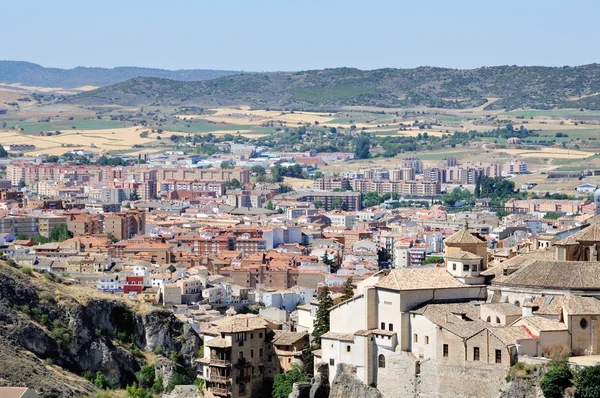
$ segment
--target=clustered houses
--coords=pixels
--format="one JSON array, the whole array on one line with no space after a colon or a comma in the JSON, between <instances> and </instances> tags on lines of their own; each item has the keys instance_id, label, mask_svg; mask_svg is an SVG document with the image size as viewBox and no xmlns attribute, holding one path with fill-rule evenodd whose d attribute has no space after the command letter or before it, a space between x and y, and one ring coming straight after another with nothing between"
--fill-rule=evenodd
<instances>
[{"instance_id":1,"label":"clustered houses","mask_svg":"<svg viewBox=\"0 0 600 398\"><path fill-rule=\"evenodd\" d=\"M501 165L461 164L454 158L445 158L432 168L411 157L387 168L375 167L314 180L313 188L287 192L280 184L258 183L250 189L249 169L196 168L194 159L175 157L171 166L153 164L123 167L52 165L17 161L7 166L8 181L0 181L0 244L6 257L37 270L51 272L105 292L170 308L204 338L204 357L198 361L198 376L206 382L206 389L215 396L247 398L267 380L305 360L318 307L317 294L327 287L331 294L330 327L315 354L315 363L326 362L332 381L341 363L351 365L360 381L377 387L384 397L439 395L440 388L448 388L453 396L473 396L464 376L487 374L490 394L509 366L522 359L541 361L561 348L575 355L598 354L599 275L600 228L593 214L597 206L588 200L508 200L506 207L516 212L501 219L487 211L452 212L439 205L399 208L389 201L363 210L363 197L366 192L395 193L405 197L439 195L442 184L468 184L479 175L500 176ZM318 155L308 150L299 160L311 165L347 159L347 154ZM247 157L259 149L237 146L232 151L241 164L254 164ZM64 225L72 237L61 242L42 243ZM350 278L355 297L342 302L342 286ZM542 217L549 212L564 215L555 220ZM280 160L291 161L298 155L281 154ZM253 309L258 315L236 314Z\"/></svg>"}]
</instances>

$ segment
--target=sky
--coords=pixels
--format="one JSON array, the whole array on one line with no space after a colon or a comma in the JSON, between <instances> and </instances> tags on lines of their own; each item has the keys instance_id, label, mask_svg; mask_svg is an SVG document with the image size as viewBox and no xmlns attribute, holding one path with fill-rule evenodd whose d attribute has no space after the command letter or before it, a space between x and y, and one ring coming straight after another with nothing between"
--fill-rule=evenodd
<instances>
[{"instance_id":1,"label":"sky","mask_svg":"<svg viewBox=\"0 0 600 398\"><path fill-rule=\"evenodd\" d=\"M0 59L35 62L48 67L71 68L77 66L113 67L118 66L138 66L171 69L219 69L253 71L288 71L340 67L374 69L386 67L403 68L430 66L461 68L500 65L536 65L553 66L578 65L599 62L600 0L505 0L500 2L484 0L366 0L362 1L312 0L107 0L93 1L71 0L14 0L3 2L0 8Z\"/></svg>"}]
</instances>

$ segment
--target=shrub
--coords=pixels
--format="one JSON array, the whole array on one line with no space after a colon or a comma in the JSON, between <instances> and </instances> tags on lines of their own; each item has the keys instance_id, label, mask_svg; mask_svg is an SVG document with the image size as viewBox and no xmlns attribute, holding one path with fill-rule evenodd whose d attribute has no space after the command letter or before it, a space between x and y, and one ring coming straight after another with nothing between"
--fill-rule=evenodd
<instances>
[{"instance_id":1,"label":"shrub","mask_svg":"<svg viewBox=\"0 0 600 398\"><path fill-rule=\"evenodd\" d=\"M578 372L575 378L575 385L576 389L575 394L575 398L591 398L600 397L600 365L594 365L596 366L585 367Z\"/></svg>"},{"instance_id":2,"label":"shrub","mask_svg":"<svg viewBox=\"0 0 600 398\"><path fill-rule=\"evenodd\" d=\"M153 351L154 354L157 355L163 355L164 353L164 351L161 346L157 346Z\"/></svg>"},{"instance_id":3,"label":"shrub","mask_svg":"<svg viewBox=\"0 0 600 398\"><path fill-rule=\"evenodd\" d=\"M170 360L176 363L180 362L181 358L182 360L182 356L181 352L174 352L169 356Z\"/></svg>"},{"instance_id":4,"label":"shrub","mask_svg":"<svg viewBox=\"0 0 600 398\"><path fill-rule=\"evenodd\" d=\"M141 387L152 387L155 381L155 369L154 365L147 365L143 367L142 366L141 370L136 373L136 377Z\"/></svg>"},{"instance_id":5,"label":"shrub","mask_svg":"<svg viewBox=\"0 0 600 398\"><path fill-rule=\"evenodd\" d=\"M128 397L135 398L152 398L153 396L151 392L141 387L138 387L134 385L132 386L128 386L126 387L126 391L128 395Z\"/></svg>"},{"instance_id":6,"label":"shrub","mask_svg":"<svg viewBox=\"0 0 600 398\"><path fill-rule=\"evenodd\" d=\"M175 373L171 378L169 381L167 388L167 392L171 392L175 386L180 385L187 385L192 384L192 382L189 376L185 374L179 373Z\"/></svg>"},{"instance_id":7,"label":"shrub","mask_svg":"<svg viewBox=\"0 0 600 398\"><path fill-rule=\"evenodd\" d=\"M573 375L569 366L566 362L551 362L546 373L540 382L540 386L546 398L561 398L565 389L573 385L572 380Z\"/></svg>"},{"instance_id":8,"label":"shrub","mask_svg":"<svg viewBox=\"0 0 600 398\"><path fill-rule=\"evenodd\" d=\"M50 333L50 337L56 341L59 345L63 346L67 346L71 343L72 339L72 333L70 329L65 326L60 320L55 320L52 324L52 329Z\"/></svg>"},{"instance_id":9,"label":"shrub","mask_svg":"<svg viewBox=\"0 0 600 398\"><path fill-rule=\"evenodd\" d=\"M155 380L152 387L153 392L157 394L161 394L163 392L164 388L163 382L164 383L162 375L159 375Z\"/></svg>"},{"instance_id":10,"label":"shrub","mask_svg":"<svg viewBox=\"0 0 600 398\"><path fill-rule=\"evenodd\" d=\"M274 379L272 395L273 398L287 398L292 391L293 385L295 382L306 381L306 378L297 365L294 365L290 371L276 375Z\"/></svg>"},{"instance_id":11,"label":"shrub","mask_svg":"<svg viewBox=\"0 0 600 398\"><path fill-rule=\"evenodd\" d=\"M135 357L139 357L143 354L141 354L141 350L136 346L134 346L131 351L131 354Z\"/></svg>"},{"instance_id":12,"label":"shrub","mask_svg":"<svg viewBox=\"0 0 600 398\"><path fill-rule=\"evenodd\" d=\"M32 268L28 267L24 267L20 270L25 274L28 275L32 275L33 271Z\"/></svg>"},{"instance_id":13,"label":"shrub","mask_svg":"<svg viewBox=\"0 0 600 398\"><path fill-rule=\"evenodd\" d=\"M197 386L198 389L201 393L204 389L204 385L205 387L204 380L197 378L198 379L194 380L193 385Z\"/></svg>"}]
</instances>

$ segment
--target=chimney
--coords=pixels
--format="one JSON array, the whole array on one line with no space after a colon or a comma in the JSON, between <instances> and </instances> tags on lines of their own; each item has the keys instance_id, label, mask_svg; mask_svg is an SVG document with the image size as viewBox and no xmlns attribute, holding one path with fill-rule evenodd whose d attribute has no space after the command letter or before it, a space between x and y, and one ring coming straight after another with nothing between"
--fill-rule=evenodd
<instances>
[{"instance_id":1,"label":"chimney","mask_svg":"<svg viewBox=\"0 0 600 398\"><path fill-rule=\"evenodd\" d=\"M533 307L534 307L533 303L529 302L525 302L522 306L522 317L528 317L533 316Z\"/></svg>"}]
</instances>

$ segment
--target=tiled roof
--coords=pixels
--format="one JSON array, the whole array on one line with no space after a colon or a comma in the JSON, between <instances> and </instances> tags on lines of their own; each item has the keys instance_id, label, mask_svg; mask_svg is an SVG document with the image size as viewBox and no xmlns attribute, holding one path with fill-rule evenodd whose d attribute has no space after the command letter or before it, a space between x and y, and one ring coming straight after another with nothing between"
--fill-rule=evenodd
<instances>
[{"instance_id":1,"label":"tiled roof","mask_svg":"<svg viewBox=\"0 0 600 398\"><path fill-rule=\"evenodd\" d=\"M592 297L586 297L569 295L565 297L564 304L564 308L566 312L570 315L595 315L600 314L600 300Z\"/></svg>"},{"instance_id":2,"label":"tiled roof","mask_svg":"<svg viewBox=\"0 0 600 398\"><path fill-rule=\"evenodd\" d=\"M424 316L432 322L444 328L458 336L464 338L469 337L485 329L489 324L479 319L479 307L471 303L437 303L433 304L427 304L410 312Z\"/></svg>"},{"instance_id":3,"label":"tiled roof","mask_svg":"<svg viewBox=\"0 0 600 398\"><path fill-rule=\"evenodd\" d=\"M522 267L515 272L499 280L497 279L492 282L493 285L510 286L531 286L537 288L579 289L600 290L600 262L549 261L539 260Z\"/></svg>"},{"instance_id":4,"label":"tiled roof","mask_svg":"<svg viewBox=\"0 0 600 398\"><path fill-rule=\"evenodd\" d=\"M516 322L525 323L525 326L534 328L540 331L563 330L567 330L567 329L564 323L554 320L539 316L528 316L530 317L525 317Z\"/></svg>"},{"instance_id":5,"label":"tiled roof","mask_svg":"<svg viewBox=\"0 0 600 398\"><path fill-rule=\"evenodd\" d=\"M264 318L258 315L250 314L241 314L224 318L223 318L213 322L213 327L204 330L204 333L209 334L229 333L246 332L266 328L268 323Z\"/></svg>"},{"instance_id":6,"label":"tiled roof","mask_svg":"<svg viewBox=\"0 0 600 398\"><path fill-rule=\"evenodd\" d=\"M600 242L600 224L594 223L562 240L555 243L555 245L571 245L576 244L579 242Z\"/></svg>"},{"instance_id":7,"label":"tiled roof","mask_svg":"<svg viewBox=\"0 0 600 398\"><path fill-rule=\"evenodd\" d=\"M518 307L512 304L508 303L490 303L488 304L484 304L483 306L496 312L503 315L522 315L522 310Z\"/></svg>"},{"instance_id":8,"label":"tiled roof","mask_svg":"<svg viewBox=\"0 0 600 398\"><path fill-rule=\"evenodd\" d=\"M481 244L485 242L471 233L468 229L463 229L458 231L449 237L444 240L444 244L451 244L449 245L458 244Z\"/></svg>"},{"instance_id":9,"label":"tiled roof","mask_svg":"<svg viewBox=\"0 0 600 398\"><path fill-rule=\"evenodd\" d=\"M232 343L226 339L218 337L207 341L204 345L211 348L227 348L232 346Z\"/></svg>"},{"instance_id":10,"label":"tiled roof","mask_svg":"<svg viewBox=\"0 0 600 398\"><path fill-rule=\"evenodd\" d=\"M321 337L325 339L339 340L348 341L354 341L354 334L346 334L338 333L328 332L324 334Z\"/></svg>"},{"instance_id":11,"label":"tiled roof","mask_svg":"<svg viewBox=\"0 0 600 398\"><path fill-rule=\"evenodd\" d=\"M276 330L274 333L275 334L272 343L278 345L289 345L293 344L307 336L307 333Z\"/></svg>"},{"instance_id":12,"label":"tiled roof","mask_svg":"<svg viewBox=\"0 0 600 398\"><path fill-rule=\"evenodd\" d=\"M443 268L417 268L413 269L407 268L405 269L395 269L390 271L388 275L384 276L375 286L377 287L396 290L412 290L429 289L452 288L462 287L466 286L456 279Z\"/></svg>"},{"instance_id":13,"label":"tiled roof","mask_svg":"<svg viewBox=\"0 0 600 398\"><path fill-rule=\"evenodd\" d=\"M507 326L505 327L500 327L488 328L489 331L494 335L502 342L507 345L516 344L517 340L530 339L533 337L521 326Z\"/></svg>"},{"instance_id":14,"label":"tiled roof","mask_svg":"<svg viewBox=\"0 0 600 398\"><path fill-rule=\"evenodd\" d=\"M528 304L534 307L533 315L560 315L562 311L565 296L544 296L536 298L532 303L523 303L524 306Z\"/></svg>"},{"instance_id":15,"label":"tiled roof","mask_svg":"<svg viewBox=\"0 0 600 398\"><path fill-rule=\"evenodd\" d=\"M477 255L469 252L464 251L460 251L453 253L445 256L450 259L471 260L481 260L483 257Z\"/></svg>"},{"instance_id":16,"label":"tiled roof","mask_svg":"<svg viewBox=\"0 0 600 398\"><path fill-rule=\"evenodd\" d=\"M518 255L503 262L496 266L490 267L481 273L483 275L494 275L497 282L507 277L503 275L505 269L518 269L539 260L551 260L554 258L554 254L553 250L537 250L531 252Z\"/></svg>"}]
</instances>

